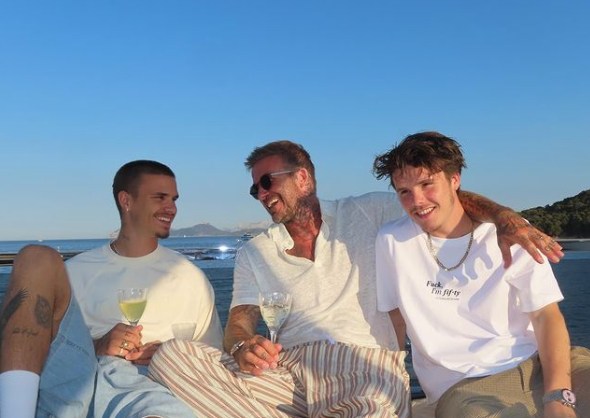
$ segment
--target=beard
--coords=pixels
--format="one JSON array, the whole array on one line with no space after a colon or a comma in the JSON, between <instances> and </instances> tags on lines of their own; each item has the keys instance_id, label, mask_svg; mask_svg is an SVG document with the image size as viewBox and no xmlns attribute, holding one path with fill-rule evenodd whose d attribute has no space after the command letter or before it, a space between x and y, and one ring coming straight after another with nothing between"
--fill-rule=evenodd
<instances>
[{"instance_id":1,"label":"beard","mask_svg":"<svg viewBox=\"0 0 590 418\"><path fill-rule=\"evenodd\" d=\"M291 222L304 222L312 218L316 211L319 211L319 201L315 193L309 193L309 194L299 197L293 207L284 213L281 217L280 222L273 218L273 222L287 224Z\"/></svg>"}]
</instances>

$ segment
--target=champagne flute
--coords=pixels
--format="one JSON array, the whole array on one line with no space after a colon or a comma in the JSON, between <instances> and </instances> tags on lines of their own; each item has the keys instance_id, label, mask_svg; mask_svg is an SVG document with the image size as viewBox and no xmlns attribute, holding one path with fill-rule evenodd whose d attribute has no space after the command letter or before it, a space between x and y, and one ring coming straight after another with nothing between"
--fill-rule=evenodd
<instances>
[{"instance_id":1,"label":"champagne flute","mask_svg":"<svg viewBox=\"0 0 590 418\"><path fill-rule=\"evenodd\" d=\"M147 288L128 288L124 289L118 289L118 299L120 310L132 326L137 326L138 323L145 309L147 302Z\"/></svg>"},{"instance_id":2,"label":"champagne flute","mask_svg":"<svg viewBox=\"0 0 590 418\"><path fill-rule=\"evenodd\" d=\"M291 294L284 292L264 292L259 294L259 305L261 313L270 333L270 339L272 343L276 343L278 330L279 330L288 316L291 308L292 297Z\"/></svg>"}]
</instances>

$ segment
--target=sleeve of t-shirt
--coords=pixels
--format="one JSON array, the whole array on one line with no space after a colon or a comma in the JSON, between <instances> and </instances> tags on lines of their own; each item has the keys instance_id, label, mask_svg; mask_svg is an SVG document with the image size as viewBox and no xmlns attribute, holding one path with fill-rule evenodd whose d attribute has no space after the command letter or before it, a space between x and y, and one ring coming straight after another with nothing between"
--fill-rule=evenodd
<instances>
[{"instance_id":1,"label":"sleeve of t-shirt","mask_svg":"<svg viewBox=\"0 0 590 418\"><path fill-rule=\"evenodd\" d=\"M354 198L356 204L359 209L373 225L376 230L386 223L399 218L404 214L403 210L395 194L390 192L372 192Z\"/></svg>"},{"instance_id":2,"label":"sleeve of t-shirt","mask_svg":"<svg viewBox=\"0 0 590 418\"><path fill-rule=\"evenodd\" d=\"M241 249L237 254L234 267L234 275L232 301L230 305L230 309L236 306L243 305L258 305L258 285L256 281L254 272L251 265L248 255L245 249Z\"/></svg>"},{"instance_id":3,"label":"sleeve of t-shirt","mask_svg":"<svg viewBox=\"0 0 590 418\"><path fill-rule=\"evenodd\" d=\"M398 299L394 284L396 282L395 271L393 267L393 258L391 254L392 249L390 243L392 237L387 235L382 228L378 234L376 240L376 278L377 300L377 307L380 312L388 312L394 309L398 308Z\"/></svg>"},{"instance_id":4,"label":"sleeve of t-shirt","mask_svg":"<svg viewBox=\"0 0 590 418\"><path fill-rule=\"evenodd\" d=\"M513 263L507 271L508 276L507 279L509 283L517 289L521 312L532 312L540 309L550 304L563 300L563 295L560 289L551 267L546 259L544 264L537 263L530 257L526 251L521 248L517 248L513 254Z\"/></svg>"},{"instance_id":5,"label":"sleeve of t-shirt","mask_svg":"<svg viewBox=\"0 0 590 418\"><path fill-rule=\"evenodd\" d=\"M197 325L195 330L194 339L221 349L223 336L221 324L215 304L215 298L213 289L204 273L199 269L197 269L199 288L198 292L200 299L196 305L198 309L197 318Z\"/></svg>"}]
</instances>

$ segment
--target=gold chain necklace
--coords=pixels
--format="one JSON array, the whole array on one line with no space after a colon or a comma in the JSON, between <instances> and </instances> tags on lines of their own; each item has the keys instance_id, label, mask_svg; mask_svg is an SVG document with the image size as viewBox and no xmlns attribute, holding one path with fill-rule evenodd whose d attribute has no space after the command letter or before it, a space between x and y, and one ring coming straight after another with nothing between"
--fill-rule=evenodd
<instances>
[{"instance_id":1,"label":"gold chain necklace","mask_svg":"<svg viewBox=\"0 0 590 418\"><path fill-rule=\"evenodd\" d=\"M466 251L457 264L451 267L446 267L439 259L432 243L431 237L429 233L427 233L427 240L429 251L439 267L446 271L451 271L456 269L462 265L466 259L469 253L472 246L474 234L474 228L472 227L470 234L469 242Z\"/></svg>"}]
</instances>

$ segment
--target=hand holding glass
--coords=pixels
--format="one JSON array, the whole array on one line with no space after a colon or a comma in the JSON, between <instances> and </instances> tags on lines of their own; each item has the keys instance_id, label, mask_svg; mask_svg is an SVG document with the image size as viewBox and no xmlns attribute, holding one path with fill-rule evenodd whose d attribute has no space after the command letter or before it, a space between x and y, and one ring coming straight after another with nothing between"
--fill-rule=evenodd
<instances>
[{"instance_id":1,"label":"hand holding glass","mask_svg":"<svg viewBox=\"0 0 590 418\"><path fill-rule=\"evenodd\" d=\"M120 309L123 314L132 326L136 326L144 312L147 302L147 288L129 288L125 289L118 289L118 301Z\"/></svg>"},{"instance_id":2,"label":"hand holding glass","mask_svg":"<svg viewBox=\"0 0 590 418\"><path fill-rule=\"evenodd\" d=\"M259 295L259 305L262 316L269 330L272 344L277 342L277 333L288 316L291 308L292 297L289 293L281 292L266 292Z\"/></svg>"}]
</instances>

